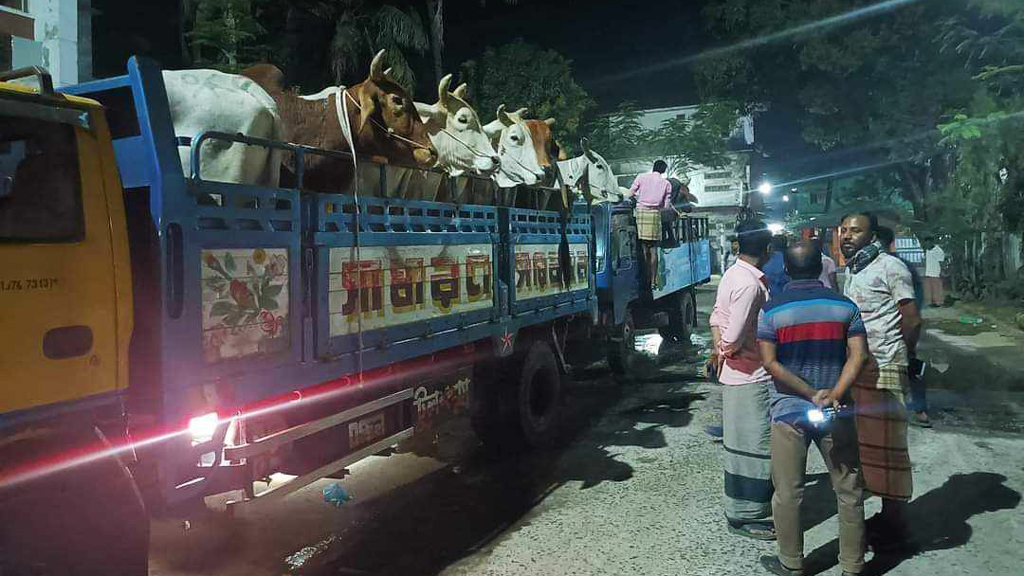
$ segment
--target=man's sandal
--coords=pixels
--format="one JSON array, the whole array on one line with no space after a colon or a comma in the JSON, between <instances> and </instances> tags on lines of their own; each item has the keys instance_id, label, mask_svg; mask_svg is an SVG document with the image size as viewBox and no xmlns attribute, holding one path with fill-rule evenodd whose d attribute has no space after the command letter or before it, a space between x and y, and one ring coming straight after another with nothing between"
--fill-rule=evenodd
<instances>
[{"instance_id":1,"label":"man's sandal","mask_svg":"<svg viewBox=\"0 0 1024 576\"><path fill-rule=\"evenodd\" d=\"M771 541L776 539L775 529L773 523L763 522L752 522L737 524L730 523L728 525L729 532L738 535L758 540Z\"/></svg>"}]
</instances>

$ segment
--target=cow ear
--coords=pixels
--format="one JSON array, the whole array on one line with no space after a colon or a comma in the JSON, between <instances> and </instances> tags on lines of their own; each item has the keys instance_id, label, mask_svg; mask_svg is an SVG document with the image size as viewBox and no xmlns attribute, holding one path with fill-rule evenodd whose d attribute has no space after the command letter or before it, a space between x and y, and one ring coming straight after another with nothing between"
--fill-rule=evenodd
<instances>
[{"instance_id":1,"label":"cow ear","mask_svg":"<svg viewBox=\"0 0 1024 576\"><path fill-rule=\"evenodd\" d=\"M377 106L376 99L369 89L364 88L361 92L359 100L360 108L360 122L358 127L357 134L362 132L363 128L367 125L372 115L376 112Z\"/></svg>"},{"instance_id":2,"label":"cow ear","mask_svg":"<svg viewBox=\"0 0 1024 576\"><path fill-rule=\"evenodd\" d=\"M383 66L383 62L386 50L382 49L376 54L371 62L368 80L375 82L381 81L384 77Z\"/></svg>"},{"instance_id":3,"label":"cow ear","mask_svg":"<svg viewBox=\"0 0 1024 576\"><path fill-rule=\"evenodd\" d=\"M544 122L548 127L552 127L556 122L557 121L553 118L548 118L544 120Z\"/></svg>"},{"instance_id":4,"label":"cow ear","mask_svg":"<svg viewBox=\"0 0 1024 576\"><path fill-rule=\"evenodd\" d=\"M497 119L481 127L487 136L487 137L493 140L499 137L502 130L504 126L502 122Z\"/></svg>"},{"instance_id":5,"label":"cow ear","mask_svg":"<svg viewBox=\"0 0 1024 576\"><path fill-rule=\"evenodd\" d=\"M442 111L449 112L449 89L452 79L452 75L449 74L444 76L439 83L438 90L438 103Z\"/></svg>"},{"instance_id":6,"label":"cow ear","mask_svg":"<svg viewBox=\"0 0 1024 576\"><path fill-rule=\"evenodd\" d=\"M453 93L455 96L461 99L465 99L468 89L468 84L463 83L454 90Z\"/></svg>"},{"instance_id":7,"label":"cow ear","mask_svg":"<svg viewBox=\"0 0 1024 576\"><path fill-rule=\"evenodd\" d=\"M500 104L497 110L497 118L503 125L507 127L511 126L515 124L515 122L505 110L505 104Z\"/></svg>"},{"instance_id":8,"label":"cow ear","mask_svg":"<svg viewBox=\"0 0 1024 576\"><path fill-rule=\"evenodd\" d=\"M413 102L417 112L420 117L422 122L426 123L440 117L440 111L437 104L433 105L417 102Z\"/></svg>"}]
</instances>

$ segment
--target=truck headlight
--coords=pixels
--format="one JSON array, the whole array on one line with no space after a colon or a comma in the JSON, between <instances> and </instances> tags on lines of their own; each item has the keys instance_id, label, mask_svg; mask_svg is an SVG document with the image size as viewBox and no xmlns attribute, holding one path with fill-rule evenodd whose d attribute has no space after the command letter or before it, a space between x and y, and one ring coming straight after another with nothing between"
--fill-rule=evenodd
<instances>
[{"instance_id":1,"label":"truck headlight","mask_svg":"<svg viewBox=\"0 0 1024 576\"><path fill-rule=\"evenodd\" d=\"M189 421L188 430L194 446L212 440L219 422L218 414L215 411L198 417L191 418Z\"/></svg>"}]
</instances>

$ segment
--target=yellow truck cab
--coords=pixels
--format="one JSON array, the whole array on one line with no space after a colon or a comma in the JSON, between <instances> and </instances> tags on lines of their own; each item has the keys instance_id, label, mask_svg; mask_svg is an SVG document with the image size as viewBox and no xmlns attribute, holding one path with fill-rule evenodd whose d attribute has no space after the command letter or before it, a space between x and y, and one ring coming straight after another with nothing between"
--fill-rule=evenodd
<instances>
[{"instance_id":1,"label":"yellow truck cab","mask_svg":"<svg viewBox=\"0 0 1024 576\"><path fill-rule=\"evenodd\" d=\"M103 108L93 100L54 93L48 73L35 67L0 75L0 326L0 519L0 572L21 553L61 574L61 560L38 535L55 529L62 539L69 522L98 526L93 516L105 509L117 512L132 488L123 453L115 456L110 447L123 443L122 397L128 382L128 346L132 328L132 301L128 246L122 192ZM86 496L94 502L69 501L87 482L110 488ZM96 546L97 541L86 542L81 528L68 538L83 547ZM51 474L47 467L67 467L67 473ZM26 86L33 76L37 87ZM47 510L61 510L55 514L40 513Z\"/></svg>"}]
</instances>

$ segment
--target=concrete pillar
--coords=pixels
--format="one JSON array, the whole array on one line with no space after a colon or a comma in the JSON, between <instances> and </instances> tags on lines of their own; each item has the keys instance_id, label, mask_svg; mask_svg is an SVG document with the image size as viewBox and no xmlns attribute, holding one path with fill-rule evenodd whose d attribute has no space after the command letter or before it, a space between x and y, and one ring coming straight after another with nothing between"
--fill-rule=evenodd
<instances>
[{"instance_id":1,"label":"concrete pillar","mask_svg":"<svg viewBox=\"0 0 1024 576\"><path fill-rule=\"evenodd\" d=\"M34 0L29 3L30 14L35 18L35 39L42 44L42 65L50 71L55 87L78 83L79 78L78 59L78 0Z\"/></svg>"}]
</instances>

